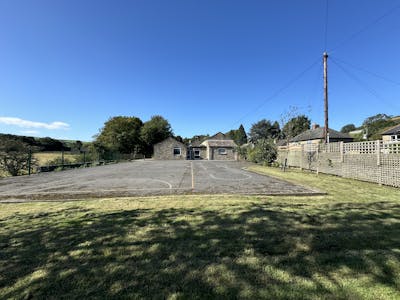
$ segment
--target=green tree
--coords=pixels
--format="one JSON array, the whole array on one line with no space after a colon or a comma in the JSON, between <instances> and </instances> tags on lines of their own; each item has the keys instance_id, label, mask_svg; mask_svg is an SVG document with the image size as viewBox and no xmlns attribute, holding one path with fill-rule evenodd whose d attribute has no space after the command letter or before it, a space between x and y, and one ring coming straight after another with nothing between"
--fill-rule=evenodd
<instances>
[{"instance_id":1,"label":"green tree","mask_svg":"<svg viewBox=\"0 0 400 300\"><path fill-rule=\"evenodd\" d=\"M340 132L344 133L348 133L352 131L356 130L356 126L353 124L348 124L344 126L343 126L340 131Z\"/></svg>"},{"instance_id":2,"label":"green tree","mask_svg":"<svg viewBox=\"0 0 400 300\"><path fill-rule=\"evenodd\" d=\"M149 121L145 122L141 130L141 138L145 146L145 150L146 154L152 154L153 149L153 145L157 143L162 141L168 137L172 136L172 131L171 126L168 121L161 116L157 115L152 117Z\"/></svg>"},{"instance_id":3,"label":"green tree","mask_svg":"<svg viewBox=\"0 0 400 300\"><path fill-rule=\"evenodd\" d=\"M141 129L143 125L142 121L136 117L117 116L111 118L106 122L101 130L100 134L96 137L95 146L103 151L118 152L126 154L135 152L136 147L141 146Z\"/></svg>"},{"instance_id":4,"label":"green tree","mask_svg":"<svg viewBox=\"0 0 400 300\"><path fill-rule=\"evenodd\" d=\"M266 139L264 140L273 139L279 137L280 133L280 127L278 122L271 123L271 121L264 119L263 119L253 124L251 128L249 133L249 137L251 142L255 143L259 140Z\"/></svg>"},{"instance_id":5,"label":"green tree","mask_svg":"<svg viewBox=\"0 0 400 300\"><path fill-rule=\"evenodd\" d=\"M0 139L0 168L8 173L13 176L21 175L28 170L30 160L32 168L36 164L36 160L30 155L30 149L28 144L21 141L10 138Z\"/></svg>"},{"instance_id":6,"label":"green tree","mask_svg":"<svg viewBox=\"0 0 400 300\"><path fill-rule=\"evenodd\" d=\"M254 148L250 148L247 150L248 154L248 160L257 163L271 164L276 159L277 155L277 151L276 146L273 141L272 139L259 139L255 145Z\"/></svg>"},{"instance_id":7,"label":"green tree","mask_svg":"<svg viewBox=\"0 0 400 300\"><path fill-rule=\"evenodd\" d=\"M236 144L240 146L247 143L247 135L244 128L242 124L241 124L236 132L235 139Z\"/></svg>"},{"instance_id":8,"label":"green tree","mask_svg":"<svg viewBox=\"0 0 400 300\"><path fill-rule=\"evenodd\" d=\"M282 132L284 137L288 139L292 138L305 131L309 129L310 129L311 122L309 118L307 116L303 115L299 115L290 119L283 127Z\"/></svg>"},{"instance_id":9,"label":"green tree","mask_svg":"<svg viewBox=\"0 0 400 300\"><path fill-rule=\"evenodd\" d=\"M386 128L392 126L396 125L396 123L392 118L391 116L384 114L377 114L366 119L365 119L363 123L363 127L367 134L367 139L372 140L380 139L380 132Z\"/></svg>"}]
</instances>

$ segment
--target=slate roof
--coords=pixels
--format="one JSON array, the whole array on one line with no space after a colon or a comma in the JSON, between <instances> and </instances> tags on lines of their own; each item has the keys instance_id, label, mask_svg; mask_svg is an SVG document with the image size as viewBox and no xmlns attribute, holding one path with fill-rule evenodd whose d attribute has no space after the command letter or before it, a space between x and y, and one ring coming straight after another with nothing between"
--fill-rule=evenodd
<instances>
[{"instance_id":1,"label":"slate roof","mask_svg":"<svg viewBox=\"0 0 400 300\"><path fill-rule=\"evenodd\" d=\"M218 133L210 137L204 141L201 145L205 146L216 147L232 147L232 148L237 146L235 142L224 134L220 132L218 132Z\"/></svg>"},{"instance_id":2,"label":"slate roof","mask_svg":"<svg viewBox=\"0 0 400 300\"><path fill-rule=\"evenodd\" d=\"M382 135L387 135L398 134L400 131L400 124L395 126L391 128L390 128L387 130L383 132L382 131Z\"/></svg>"},{"instance_id":3,"label":"slate roof","mask_svg":"<svg viewBox=\"0 0 400 300\"><path fill-rule=\"evenodd\" d=\"M232 140L207 140L203 143L207 143L211 147L235 147L237 146L235 142Z\"/></svg>"},{"instance_id":4,"label":"slate roof","mask_svg":"<svg viewBox=\"0 0 400 300\"><path fill-rule=\"evenodd\" d=\"M324 139L324 127L319 127L314 129L310 129L296 136L289 141L291 142L296 142L312 140L320 139ZM353 139L350 135L346 133L342 133L335 130L329 128L328 130L330 139L349 140Z\"/></svg>"}]
</instances>

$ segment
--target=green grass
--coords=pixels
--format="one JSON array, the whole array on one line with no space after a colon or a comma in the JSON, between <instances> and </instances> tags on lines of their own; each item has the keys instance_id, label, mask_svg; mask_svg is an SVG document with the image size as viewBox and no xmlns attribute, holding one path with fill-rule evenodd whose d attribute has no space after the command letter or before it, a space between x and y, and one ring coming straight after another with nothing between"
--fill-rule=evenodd
<instances>
[{"instance_id":1,"label":"green grass","mask_svg":"<svg viewBox=\"0 0 400 300\"><path fill-rule=\"evenodd\" d=\"M234 299L400 299L400 190L329 176L294 172L282 173L278 170L261 167L253 167L258 171L323 190L329 193L325 196L303 197L267 197L220 195L196 195L107 199L71 202L0 204L0 298L51 298L56 299L124 298L191 299L202 298Z\"/></svg>"}]
</instances>

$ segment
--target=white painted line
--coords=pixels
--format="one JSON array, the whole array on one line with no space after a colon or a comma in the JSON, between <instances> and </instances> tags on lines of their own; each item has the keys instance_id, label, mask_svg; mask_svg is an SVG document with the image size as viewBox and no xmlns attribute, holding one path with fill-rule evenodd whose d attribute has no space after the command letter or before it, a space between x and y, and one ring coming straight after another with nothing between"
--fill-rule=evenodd
<instances>
[{"instance_id":1,"label":"white painted line","mask_svg":"<svg viewBox=\"0 0 400 300\"><path fill-rule=\"evenodd\" d=\"M209 174L210 177L217 180L234 181L240 181L247 180L251 178L252 178L252 176L247 174L241 174L247 177L245 178L240 178L236 179L232 178L224 178L216 177L215 175L211 174Z\"/></svg>"}]
</instances>

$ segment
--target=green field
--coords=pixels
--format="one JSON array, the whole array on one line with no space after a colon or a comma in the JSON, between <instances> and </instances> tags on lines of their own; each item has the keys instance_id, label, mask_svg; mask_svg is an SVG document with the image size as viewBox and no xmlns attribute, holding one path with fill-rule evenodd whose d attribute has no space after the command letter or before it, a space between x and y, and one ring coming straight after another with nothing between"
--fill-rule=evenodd
<instances>
[{"instance_id":1,"label":"green field","mask_svg":"<svg viewBox=\"0 0 400 300\"><path fill-rule=\"evenodd\" d=\"M231 299L400 299L400 190L331 176L310 174L293 171L283 173L276 169L254 166L254 170L326 191L327 196L281 197L222 195L194 195L91 200L85 201L0 204L0 298L52 299L121 298L193 299L206 298Z\"/></svg>"}]
</instances>

